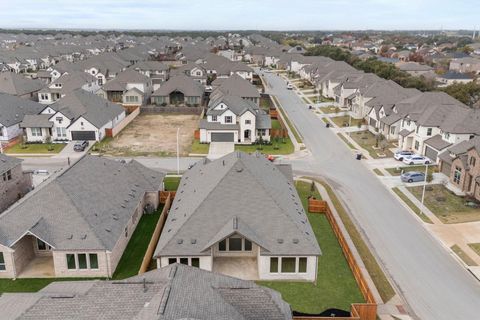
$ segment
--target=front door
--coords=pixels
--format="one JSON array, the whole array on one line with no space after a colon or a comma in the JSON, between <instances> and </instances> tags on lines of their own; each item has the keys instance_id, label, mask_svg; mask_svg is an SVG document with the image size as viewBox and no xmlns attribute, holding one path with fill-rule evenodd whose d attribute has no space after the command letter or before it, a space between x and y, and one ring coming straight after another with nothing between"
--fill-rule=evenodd
<instances>
[{"instance_id":1,"label":"front door","mask_svg":"<svg viewBox=\"0 0 480 320\"><path fill-rule=\"evenodd\" d=\"M245 130L244 133L244 139L250 139L251 137L251 130Z\"/></svg>"}]
</instances>

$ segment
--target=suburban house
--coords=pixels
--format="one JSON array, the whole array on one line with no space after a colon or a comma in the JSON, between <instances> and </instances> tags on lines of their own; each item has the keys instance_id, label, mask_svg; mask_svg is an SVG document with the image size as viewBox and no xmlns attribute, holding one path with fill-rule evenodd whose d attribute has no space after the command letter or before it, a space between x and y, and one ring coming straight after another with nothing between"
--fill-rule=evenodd
<instances>
[{"instance_id":1,"label":"suburban house","mask_svg":"<svg viewBox=\"0 0 480 320\"><path fill-rule=\"evenodd\" d=\"M170 69L168 65L162 62L158 61L140 61L130 67L132 69L139 72L144 75L150 78L153 86L153 91L159 88L163 82L167 81L169 77L169 71Z\"/></svg>"},{"instance_id":2,"label":"suburban house","mask_svg":"<svg viewBox=\"0 0 480 320\"><path fill-rule=\"evenodd\" d=\"M250 100L245 100L238 96L225 95L216 99L210 100L206 114L206 119L202 119L199 126L200 130L200 143L221 142L232 142L244 144L249 144L258 141L270 141L271 120L269 114L258 107L255 103Z\"/></svg>"},{"instance_id":3,"label":"suburban house","mask_svg":"<svg viewBox=\"0 0 480 320\"><path fill-rule=\"evenodd\" d=\"M31 79L27 78L21 74L19 74L12 72L0 72L0 93L6 93L17 96L21 98L33 100L37 100L37 92L42 89L44 85L42 81L37 79Z\"/></svg>"},{"instance_id":4,"label":"suburban house","mask_svg":"<svg viewBox=\"0 0 480 320\"><path fill-rule=\"evenodd\" d=\"M97 78L87 73L78 71L74 71L69 73L65 73L50 83L44 88L38 91L38 101L43 104L51 104L63 97L67 94L77 89L82 89L88 92L94 93L100 89Z\"/></svg>"},{"instance_id":5,"label":"suburban house","mask_svg":"<svg viewBox=\"0 0 480 320\"><path fill-rule=\"evenodd\" d=\"M466 74L453 71L449 71L441 75L438 75L436 79L440 84L441 87L447 86L451 85L455 83L468 83L474 81L476 81L474 77L470 74Z\"/></svg>"},{"instance_id":6,"label":"suburban house","mask_svg":"<svg viewBox=\"0 0 480 320\"><path fill-rule=\"evenodd\" d=\"M478 58L469 57L465 57L463 58L453 59L450 61L449 70L458 72L463 73L467 73L480 74L480 59Z\"/></svg>"},{"instance_id":7,"label":"suburban house","mask_svg":"<svg viewBox=\"0 0 480 320\"><path fill-rule=\"evenodd\" d=\"M439 160L440 172L444 173L449 179L450 183L466 194L480 201L480 137L475 137L469 140L461 142L448 148L439 155Z\"/></svg>"},{"instance_id":8,"label":"suburban house","mask_svg":"<svg viewBox=\"0 0 480 320\"><path fill-rule=\"evenodd\" d=\"M86 72L97 78L99 85L104 85L107 81L116 77L116 75L125 70L131 63L124 60L114 53L109 52L93 56L83 61L79 62L79 66L81 66L85 72Z\"/></svg>"},{"instance_id":9,"label":"suburban house","mask_svg":"<svg viewBox=\"0 0 480 320\"><path fill-rule=\"evenodd\" d=\"M5 155L0 152L0 213L1 213L14 203L21 198L32 189L32 180L31 173L23 171L21 163L23 160Z\"/></svg>"},{"instance_id":10,"label":"suburban house","mask_svg":"<svg viewBox=\"0 0 480 320\"><path fill-rule=\"evenodd\" d=\"M22 135L23 131L20 125L25 115L36 115L46 106L30 100L20 98L16 96L4 93L0 93L0 143L7 144Z\"/></svg>"},{"instance_id":11,"label":"suburban house","mask_svg":"<svg viewBox=\"0 0 480 320\"><path fill-rule=\"evenodd\" d=\"M252 101L258 106L260 102L260 94L256 86L252 85L250 81L246 80L241 77L237 75L233 75L227 78L218 78L212 82L213 91L210 95L210 99L213 100L217 99L222 96L227 95L231 95L240 97L246 100Z\"/></svg>"},{"instance_id":12,"label":"suburban house","mask_svg":"<svg viewBox=\"0 0 480 320\"><path fill-rule=\"evenodd\" d=\"M35 293L4 293L0 298L0 306L3 320L36 319L62 320L71 318L80 319L97 319L99 315L106 319L129 320L135 319L154 320L201 319L260 320L292 320L292 313L289 304L285 302L277 291L257 285L253 282L233 278L180 264L174 264L161 269L151 271L119 281L60 281L52 283ZM23 303L17 303L20 298Z\"/></svg>"},{"instance_id":13,"label":"suburban house","mask_svg":"<svg viewBox=\"0 0 480 320\"><path fill-rule=\"evenodd\" d=\"M101 141L105 136L105 130L113 128L125 117L125 110L119 105L108 101L92 93L87 92L82 89L77 89L49 106L43 106L42 110L36 114L25 116L20 126L25 130L26 137L28 142L47 142L49 139L54 142L70 141L75 140L90 140Z\"/></svg>"},{"instance_id":14,"label":"suburban house","mask_svg":"<svg viewBox=\"0 0 480 320\"><path fill-rule=\"evenodd\" d=\"M319 246L294 185L290 165L274 165L258 152L251 155L240 152L234 152L212 162L206 160L202 163L198 163L184 174L161 235L154 254L158 269L177 262L210 271L251 280L298 280L315 281L317 273L317 259L321 252Z\"/></svg>"},{"instance_id":15,"label":"suburban house","mask_svg":"<svg viewBox=\"0 0 480 320\"><path fill-rule=\"evenodd\" d=\"M185 75L192 78L193 79L199 83L203 85L207 85L207 77L208 79L207 71L203 66L203 65L190 62L176 69L172 69L170 72L172 76Z\"/></svg>"},{"instance_id":16,"label":"suburban house","mask_svg":"<svg viewBox=\"0 0 480 320\"><path fill-rule=\"evenodd\" d=\"M203 85L196 81L192 78L185 75L177 75L172 77L153 93L151 99L152 104L162 106L175 105L200 106L203 102L205 89Z\"/></svg>"},{"instance_id":17,"label":"suburban house","mask_svg":"<svg viewBox=\"0 0 480 320\"><path fill-rule=\"evenodd\" d=\"M151 79L137 71L130 69L120 73L113 79L104 84L97 94L102 96L112 102L120 103L125 107L134 107L144 105L149 98L153 90Z\"/></svg>"},{"instance_id":18,"label":"suburban house","mask_svg":"<svg viewBox=\"0 0 480 320\"><path fill-rule=\"evenodd\" d=\"M427 65L414 62L400 62L395 65L402 71L404 71L413 76L423 76L427 78L435 78L435 73L433 68Z\"/></svg>"},{"instance_id":19,"label":"suburban house","mask_svg":"<svg viewBox=\"0 0 480 320\"><path fill-rule=\"evenodd\" d=\"M147 168L135 161L126 163L87 155L42 187L31 192L0 216L0 274L0 278L43 277L111 277L114 272L126 246L142 215L155 210L159 204L159 191L163 190L163 174Z\"/></svg>"}]
</instances>

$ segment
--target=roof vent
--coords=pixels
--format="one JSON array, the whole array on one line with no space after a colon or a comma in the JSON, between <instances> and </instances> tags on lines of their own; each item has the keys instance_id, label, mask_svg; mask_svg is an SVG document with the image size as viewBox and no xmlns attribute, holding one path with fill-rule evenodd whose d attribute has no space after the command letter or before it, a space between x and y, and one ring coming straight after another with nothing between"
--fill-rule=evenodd
<instances>
[{"instance_id":1,"label":"roof vent","mask_svg":"<svg viewBox=\"0 0 480 320\"><path fill-rule=\"evenodd\" d=\"M291 241L295 244L298 244L299 243L299 239L295 238Z\"/></svg>"},{"instance_id":2,"label":"roof vent","mask_svg":"<svg viewBox=\"0 0 480 320\"><path fill-rule=\"evenodd\" d=\"M235 217L233 217L233 229L236 230L238 229L238 219L235 215Z\"/></svg>"},{"instance_id":3,"label":"roof vent","mask_svg":"<svg viewBox=\"0 0 480 320\"><path fill-rule=\"evenodd\" d=\"M190 243L192 244L196 244L197 240L195 239L191 239Z\"/></svg>"},{"instance_id":4,"label":"roof vent","mask_svg":"<svg viewBox=\"0 0 480 320\"><path fill-rule=\"evenodd\" d=\"M112 231L108 228L106 228L105 231L110 232Z\"/></svg>"},{"instance_id":5,"label":"roof vent","mask_svg":"<svg viewBox=\"0 0 480 320\"><path fill-rule=\"evenodd\" d=\"M183 243L183 239L178 239L177 242L177 244L182 244Z\"/></svg>"},{"instance_id":6,"label":"roof vent","mask_svg":"<svg viewBox=\"0 0 480 320\"><path fill-rule=\"evenodd\" d=\"M283 239L279 238L278 240L277 238L277 243L281 244L285 241Z\"/></svg>"},{"instance_id":7,"label":"roof vent","mask_svg":"<svg viewBox=\"0 0 480 320\"><path fill-rule=\"evenodd\" d=\"M71 234L66 238L69 240L73 239L73 234Z\"/></svg>"},{"instance_id":8,"label":"roof vent","mask_svg":"<svg viewBox=\"0 0 480 320\"><path fill-rule=\"evenodd\" d=\"M121 204L122 209L123 208L125 208L127 207L123 204Z\"/></svg>"},{"instance_id":9,"label":"roof vent","mask_svg":"<svg viewBox=\"0 0 480 320\"><path fill-rule=\"evenodd\" d=\"M85 234L81 236L81 240L85 240L87 237L87 235Z\"/></svg>"}]
</instances>

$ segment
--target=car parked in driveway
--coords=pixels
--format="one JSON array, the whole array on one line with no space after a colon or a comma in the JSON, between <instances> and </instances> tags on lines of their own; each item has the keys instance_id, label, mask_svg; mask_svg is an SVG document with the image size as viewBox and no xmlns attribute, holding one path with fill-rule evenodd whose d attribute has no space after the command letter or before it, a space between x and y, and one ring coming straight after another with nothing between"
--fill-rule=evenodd
<instances>
[{"instance_id":1,"label":"car parked in driveway","mask_svg":"<svg viewBox=\"0 0 480 320\"><path fill-rule=\"evenodd\" d=\"M423 156L418 155L415 155L411 156L404 156L403 161L405 163L409 165L415 165L430 164L431 162L432 161L428 158Z\"/></svg>"},{"instance_id":2,"label":"car parked in driveway","mask_svg":"<svg viewBox=\"0 0 480 320\"><path fill-rule=\"evenodd\" d=\"M415 153L411 151L403 150L402 150L395 152L394 157L394 158L399 161L403 161L403 159L407 156L411 156L415 155Z\"/></svg>"},{"instance_id":3,"label":"car parked in driveway","mask_svg":"<svg viewBox=\"0 0 480 320\"><path fill-rule=\"evenodd\" d=\"M421 172L413 171L409 172L406 172L402 174L401 175L401 181L410 183L415 182L421 182L425 181L425 174Z\"/></svg>"},{"instance_id":4,"label":"car parked in driveway","mask_svg":"<svg viewBox=\"0 0 480 320\"><path fill-rule=\"evenodd\" d=\"M88 147L89 143L88 141L79 141L75 143L73 149L75 150L73 151L81 152L85 150Z\"/></svg>"}]
</instances>

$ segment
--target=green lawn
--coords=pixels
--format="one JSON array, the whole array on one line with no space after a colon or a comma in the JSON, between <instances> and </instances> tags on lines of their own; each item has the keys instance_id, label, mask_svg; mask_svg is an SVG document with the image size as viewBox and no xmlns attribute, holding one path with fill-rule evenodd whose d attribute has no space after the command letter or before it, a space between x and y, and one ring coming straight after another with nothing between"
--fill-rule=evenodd
<instances>
[{"instance_id":1,"label":"green lawn","mask_svg":"<svg viewBox=\"0 0 480 320\"><path fill-rule=\"evenodd\" d=\"M142 215L134 232L131 237L127 246L120 260L113 276L113 279L124 279L138 274L142 262L147 248L152 236L160 215L163 206L161 205L157 211L152 214L146 214Z\"/></svg>"},{"instance_id":2,"label":"green lawn","mask_svg":"<svg viewBox=\"0 0 480 320\"><path fill-rule=\"evenodd\" d=\"M180 183L181 177L176 177L168 176L164 178L165 191L175 191L177 190Z\"/></svg>"},{"instance_id":3,"label":"green lawn","mask_svg":"<svg viewBox=\"0 0 480 320\"><path fill-rule=\"evenodd\" d=\"M386 168L386 169L391 175L396 176L400 176L402 172L407 172L416 171L425 172L425 167L424 165L416 166L418 165L413 165L411 166L400 166L397 168ZM434 172L438 172L438 166L434 165L430 165L432 166L429 166L428 171L429 174L433 174ZM399 166L401 163L403 165L403 162L399 162Z\"/></svg>"},{"instance_id":4,"label":"green lawn","mask_svg":"<svg viewBox=\"0 0 480 320\"><path fill-rule=\"evenodd\" d=\"M53 143L51 144L17 144L12 146L5 150L5 153L9 154L37 154L35 153L42 154L55 154L60 152L67 145L62 143Z\"/></svg>"},{"instance_id":5,"label":"green lawn","mask_svg":"<svg viewBox=\"0 0 480 320\"><path fill-rule=\"evenodd\" d=\"M376 168L372 170L374 171L373 172L377 175L380 176L384 176L384 175L381 171L380 169Z\"/></svg>"},{"instance_id":6,"label":"green lawn","mask_svg":"<svg viewBox=\"0 0 480 320\"><path fill-rule=\"evenodd\" d=\"M280 120L275 119L271 119L272 130L273 129L282 129L282 127L279 121Z\"/></svg>"},{"instance_id":7,"label":"green lawn","mask_svg":"<svg viewBox=\"0 0 480 320\"><path fill-rule=\"evenodd\" d=\"M384 151L380 148L376 149L375 147L376 141L376 136L368 131L360 131L358 132L352 132L350 136L356 142L364 149L369 152L370 156L374 158L381 158L378 154L385 154L385 157L393 157L393 153L389 149L393 147L393 143L385 141ZM379 142L379 146L381 146L382 142Z\"/></svg>"},{"instance_id":8,"label":"green lawn","mask_svg":"<svg viewBox=\"0 0 480 320\"><path fill-rule=\"evenodd\" d=\"M480 221L480 209L467 206L465 198L456 195L441 184L434 184L427 187L425 194L425 205L444 223L460 223L476 221ZM417 199L421 200L423 187L419 186L420 187L410 187L408 188Z\"/></svg>"},{"instance_id":9,"label":"green lawn","mask_svg":"<svg viewBox=\"0 0 480 320\"><path fill-rule=\"evenodd\" d=\"M256 144L248 145L243 145L235 144L235 150L242 151L248 153L252 153L258 151L265 154L283 155L290 154L294 152L294 146L290 138L286 137L287 138L272 138L272 145L260 145Z\"/></svg>"},{"instance_id":10,"label":"green lawn","mask_svg":"<svg viewBox=\"0 0 480 320\"><path fill-rule=\"evenodd\" d=\"M258 283L271 288L280 292L284 300L291 304L292 309L298 311L308 313L318 313L330 308L337 308L345 310L350 310L351 303L358 303L365 302L346 260L330 225L324 214L312 214L308 213L308 218L322 250L322 256L319 256L317 284L305 282L275 281L262 281ZM307 198L311 193L311 184L304 182L297 182L296 186L305 209L307 209ZM315 189L314 195L319 198L321 197Z\"/></svg>"},{"instance_id":11,"label":"green lawn","mask_svg":"<svg viewBox=\"0 0 480 320\"><path fill-rule=\"evenodd\" d=\"M300 135L293 124L292 124L290 120L287 116L285 112L284 112L275 96L274 98L276 101L278 106L278 110L282 115L282 116L290 130L294 136L298 143L303 143L303 141Z\"/></svg>"},{"instance_id":12,"label":"green lawn","mask_svg":"<svg viewBox=\"0 0 480 320\"><path fill-rule=\"evenodd\" d=\"M351 118L351 120L349 116L339 116L335 117L331 117L330 119L339 127L346 127L350 125L355 127L359 125L357 124L363 124L364 120L362 119L357 119Z\"/></svg>"},{"instance_id":13,"label":"green lawn","mask_svg":"<svg viewBox=\"0 0 480 320\"><path fill-rule=\"evenodd\" d=\"M202 145L198 139L194 139L190 149L190 153L195 154L208 154L209 148L209 144L207 143L203 143Z\"/></svg>"},{"instance_id":14,"label":"green lawn","mask_svg":"<svg viewBox=\"0 0 480 320\"><path fill-rule=\"evenodd\" d=\"M62 281L79 281L99 279L106 279L104 278L21 278L16 280L8 279L0 279L0 294L6 292L36 292L42 289L46 286L53 282Z\"/></svg>"},{"instance_id":15,"label":"green lawn","mask_svg":"<svg viewBox=\"0 0 480 320\"><path fill-rule=\"evenodd\" d=\"M401 190L396 187L394 187L393 189L392 187L392 191L399 196L404 203L418 216L426 223L427 223L431 224L432 222L429 217L422 213L421 212L420 208L417 207Z\"/></svg>"},{"instance_id":16,"label":"green lawn","mask_svg":"<svg viewBox=\"0 0 480 320\"><path fill-rule=\"evenodd\" d=\"M337 113L341 110L337 107L333 106L327 106L323 107L320 107L320 109L322 112L327 114L332 113Z\"/></svg>"},{"instance_id":17,"label":"green lawn","mask_svg":"<svg viewBox=\"0 0 480 320\"><path fill-rule=\"evenodd\" d=\"M270 96L264 96L262 95L260 99L260 107L263 109L268 111L269 109L273 108L273 104L270 98Z\"/></svg>"},{"instance_id":18,"label":"green lawn","mask_svg":"<svg viewBox=\"0 0 480 320\"><path fill-rule=\"evenodd\" d=\"M383 301L389 301L395 294L395 292L377 261L371 252L368 245L364 241L355 224L351 219L348 212L347 212L342 204L329 184L321 180L317 181L324 186L333 204L356 248Z\"/></svg>"},{"instance_id":19,"label":"green lawn","mask_svg":"<svg viewBox=\"0 0 480 320\"><path fill-rule=\"evenodd\" d=\"M471 266L477 266L477 265L474 260L470 257L457 245L453 245L451 248L451 249L466 265Z\"/></svg>"}]
</instances>

